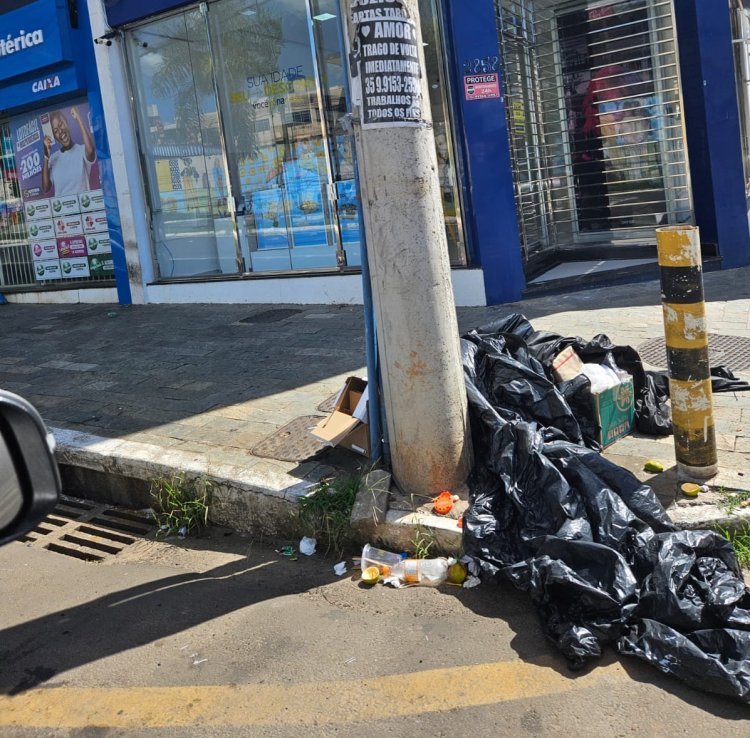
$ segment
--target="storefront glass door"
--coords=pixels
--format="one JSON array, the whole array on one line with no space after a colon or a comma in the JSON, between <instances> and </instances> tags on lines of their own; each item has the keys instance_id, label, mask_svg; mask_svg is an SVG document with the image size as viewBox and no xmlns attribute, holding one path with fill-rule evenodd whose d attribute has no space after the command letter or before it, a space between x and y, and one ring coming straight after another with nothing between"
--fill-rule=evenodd
<instances>
[{"instance_id":1,"label":"storefront glass door","mask_svg":"<svg viewBox=\"0 0 750 738\"><path fill-rule=\"evenodd\" d=\"M165 278L232 273L237 271L234 224L231 215L230 195L205 17L198 8L151 24L130 38L138 84L141 143L152 199L151 206L156 256L160 275Z\"/></svg>"},{"instance_id":2,"label":"storefront glass door","mask_svg":"<svg viewBox=\"0 0 750 738\"><path fill-rule=\"evenodd\" d=\"M334 34L314 29L325 21L314 18L311 3L288 0L225 0L152 23L131 35L133 65L139 91L144 160L150 173L157 261L163 278L257 271L328 268L359 264L359 233L351 147L345 132L334 130L324 112L316 53L321 43L340 59L339 39L336 24L328 24ZM334 103L339 111L345 104L341 67L334 71L326 64L327 92L343 99ZM351 224L344 253L336 205Z\"/></svg>"}]
</instances>

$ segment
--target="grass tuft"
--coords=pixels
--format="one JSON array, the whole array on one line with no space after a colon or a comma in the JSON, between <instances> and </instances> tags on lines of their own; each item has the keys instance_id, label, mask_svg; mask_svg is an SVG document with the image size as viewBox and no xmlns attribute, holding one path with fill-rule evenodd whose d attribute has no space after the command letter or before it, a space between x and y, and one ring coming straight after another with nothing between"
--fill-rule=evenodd
<instances>
[{"instance_id":1,"label":"grass tuft","mask_svg":"<svg viewBox=\"0 0 750 738\"><path fill-rule=\"evenodd\" d=\"M298 513L300 522L307 535L312 536L326 545L325 555L332 551L340 557L349 539L351 513L362 479L362 475L355 475L322 480L310 494L300 499Z\"/></svg>"},{"instance_id":2,"label":"grass tuft","mask_svg":"<svg viewBox=\"0 0 750 738\"><path fill-rule=\"evenodd\" d=\"M213 486L208 480L200 479L188 482L185 474L181 473L170 477L161 477L152 481L150 491L158 527L157 536L174 535L184 536L207 527L209 507L211 500Z\"/></svg>"},{"instance_id":3,"label":"grass tuft","mask_svg":"<svg viewBox=\"0 0 750 738\"><path fill-rule=\"evenodd\" d=\"M750 524L747 524L744 528L736 531L726 529L718 525L718 531L729 541L733 548L737 557L738 562L743 569L750 569Z\"/></svg>"}]
</instances>

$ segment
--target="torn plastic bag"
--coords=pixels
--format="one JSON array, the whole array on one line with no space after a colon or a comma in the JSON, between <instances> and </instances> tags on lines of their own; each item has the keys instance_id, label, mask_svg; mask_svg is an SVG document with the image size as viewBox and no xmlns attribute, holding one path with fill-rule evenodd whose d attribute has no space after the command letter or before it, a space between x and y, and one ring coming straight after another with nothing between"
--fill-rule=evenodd
<instances>
[{"instance_id":1,"label":"torn plastic bag","mask_svg":"<svg viewBox=\"0 0 750 738\"><path fill-rule=\"evenodd\" d=\"M529 593L541 616L546 634L554 642L573 668L582 668L589 659L600 656L605 645L616 642L621 636L637 604L636 580L622 556L607 546L587 541L571 541L547 536L540 542L534 558L507 568L503 574L520 589Z\"/></svg>"},{"instance_id":2,"label":"torn plastic bag","mask_svg":"<svg viewBox=\"0 0 750 738\"><path fill-rule=\"evenodd\" d=\"M738 698L750 703L750 639L746 630L723 629L699 630L684 634L669 626L654 620L644 618L637 621L619 641L618 650L623 654L636 656L650 663L663 672L677 677L697 689Z\"/></svg>"},{"instance_id":3,"label":"torn plastic bag","mask_svg":"<svg viewBox=\"0 0 750 738\"><path fill-rule=\"evenodd\" d=\"M712 383L712 389L713 393L722 392L746 391L750 390L750 384L736 377L730 369L723 365L711 367L710 371Z\"/></svg>"},{"instance_id":4,"label":"torn plastic bag","mask_svg":"<svg viewBox=\"0 0 750 738\"><path fill-rule=\"evenodd\" d=\"M571 439L578 443L583 441L579 424L569 406L554 384L547 378L541 365L519 346L519 339L509 334L508 341L502 333L492 338L472 332L463 338L476 344L482 353L474 374L477 387L499 414L507 420L530 420L538 422L545 429L559 429L558 437ZM509 343L516 355L512 353Z\"/></svg>"},{"instance_id":5,"label":"torn plastic bag","mask_svg":"<svg viewBox=\"0 0 750 738\"><path fill-rule=\"evenodd\" d=\"M677 531L649 486L582 443L567 412L576 420L581 437L585 438L589 419L584 410L588 380L564 384L551 395L547 360L563 349L562 341L588 345L579 339L555 339L554 335L537 333L523 317L515 315L495 322L496 334L488 327L466 334L462 349L475 459L470 481L470 505L464 516L464 549L484 573L506 579L529 594L537 607L546 633L575 668L598 656L608 644L625 654L638 656L698 687L750 701L747 660L750 655L750 594L743 584L732 548L717 534L707 531ZM596 337L596 350L617 355L606 337ZM657 379L644 372L644 383L653 382L653 399L661 393ZM664 418L658 399L654 399L654 417ZM638 354L628 348L630 360Z\"/></svg>"},{"instance_id":6,"label":"torn plastic bag","mask_svg":"<svg viewBox=\"0 0 750 738\"><path fill-rule=\"evenodd\" d=\"M634 569L641 582L639 616L654 619L672 627L693 630L731 625L750 626L750 595L746 590L740 569L730 543L717 533L706 530L687 530L657 535L635 552Z\"/></svg>"}]
</instances>

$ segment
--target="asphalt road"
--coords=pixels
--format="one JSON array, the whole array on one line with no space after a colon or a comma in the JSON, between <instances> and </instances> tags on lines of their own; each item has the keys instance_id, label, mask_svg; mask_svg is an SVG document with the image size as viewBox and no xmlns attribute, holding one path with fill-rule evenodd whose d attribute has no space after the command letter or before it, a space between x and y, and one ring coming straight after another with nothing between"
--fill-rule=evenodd
<instances>
[{"instance_id":1,"label":"asphalt road","mask_svg":"<svg viewBox=\"0 0 750 738\"><path fill-rule=\"evenodd\" d=\"M16 542L0 551L0 737L101 738L276 736L551 736L747 736L750 732L750 707L693 690L639 662L610 655L585 673L572 673L544 640L535 613L524 596L504 587L413 589L364 588L351 574L340 578L333 573L334 560L317 554L294 562L284 558L270 545L215 529L209 538L170 543L141 540L116 556L94 564Z\"/></svg>"}]
</instances>

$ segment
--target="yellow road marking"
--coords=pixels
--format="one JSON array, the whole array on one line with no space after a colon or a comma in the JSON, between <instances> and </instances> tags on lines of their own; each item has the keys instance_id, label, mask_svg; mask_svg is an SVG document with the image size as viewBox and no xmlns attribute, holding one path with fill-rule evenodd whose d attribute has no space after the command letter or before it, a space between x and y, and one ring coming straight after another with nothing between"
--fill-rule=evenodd
<instances>
[{"instance_id":1,"label":"yellow road marking","mask_svg":"<svg viewBox=\"0 0 750 738\"><path fill-rule=\"evenodd\" d=\"M355 680L269 685L265 684L224 686L206 685L178 687L88 688L40 688L15 696L0 696L0 726L43 728L53 727L74 729L90 726L113 728L150 728L184 726L218 726L342 724L372 719L373 714L394 717L438 712L589 689L622 680L626 672L617 662L597 667L584 676L557 671L558 663L548 659L532 663L520 661L482 664Z\"/></svg>"}]
</instances>

